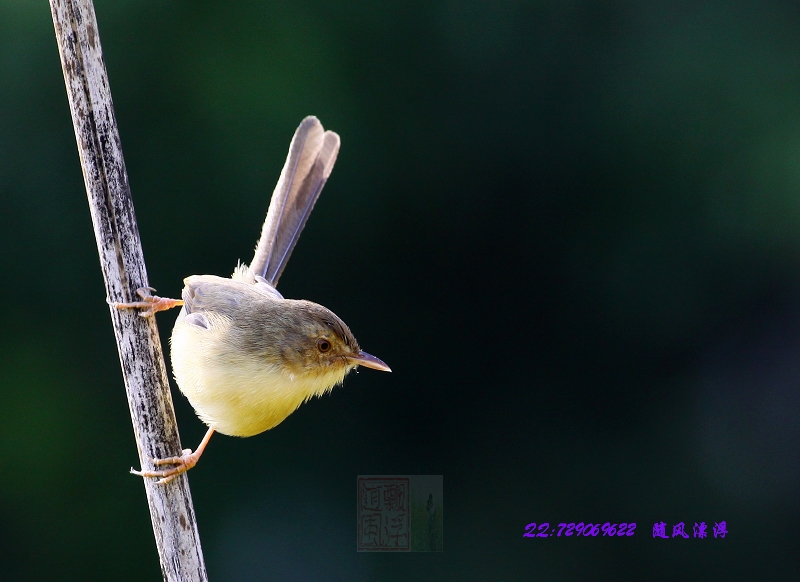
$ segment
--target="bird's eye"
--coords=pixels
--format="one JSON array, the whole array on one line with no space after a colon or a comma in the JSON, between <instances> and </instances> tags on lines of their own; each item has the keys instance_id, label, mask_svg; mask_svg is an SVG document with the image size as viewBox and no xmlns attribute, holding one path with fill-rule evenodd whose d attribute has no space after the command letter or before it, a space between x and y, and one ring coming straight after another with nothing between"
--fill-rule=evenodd
<instances>
[{"instance_id":1,"label":"bird's eye","mask_svg":"<svg viewBox=\"0 0 800 582\"><path fill-rule=\"evenodd\" d=\"M317 346L319 351L323 353L328 352L331 348L332 347L331 343L327 340L323 339L319 339L318 341L317 339Z\"/></svg>"}]
</instances>

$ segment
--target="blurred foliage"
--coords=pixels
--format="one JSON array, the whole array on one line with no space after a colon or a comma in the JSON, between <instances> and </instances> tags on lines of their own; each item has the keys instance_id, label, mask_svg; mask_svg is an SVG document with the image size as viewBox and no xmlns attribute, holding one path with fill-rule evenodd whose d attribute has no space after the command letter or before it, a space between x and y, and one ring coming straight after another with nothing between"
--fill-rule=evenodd
<instances>
[{"instance_id":1,"label":"blurred foliage","mask_svg":"<svg viewBox=\"0 0 800 582\"><path fill-rule=\"evenodd\" d=\"M433 515L433 523L431 523L431 515L422 502L415 504L411 504L410 511L410 545L411 551L422 552L439 552L443 551L443 532L444 520L443 511L439 508Z\"/></svg>"},{"instance_id":2,"label":"blurred foliage","mask_svg":"<svg viewBox=\"0 0 800 582\"><path fill-rule=\"evenodd\" d=\"M789 2L436 1L150 2L96 0L96 12L151 282L163 295L177 296L183 277L196 273L229 274L239 258L248 261L295 126L310 113L343 137L338 163L280 284L284 295L320 301L348 322L364 348L389 362L394 374L359 373L326 398L310 402L270 433L249 439L216 437L190 478L211 580L554 580L675 577L796 577L800 430L800 8ZM0 299L5 307L0 325L0 580L154 580L160 577L142 486L126 469L137 461L47 3L0 0ZM444 474L448 513L443 554L356 554L354 477L359 474ZM637 521L636 537L621 539L524 539L527 522ZM725 540L654 540L649 534L653 522L723 521L731 532ZM184 445L194 447L205 430L176 389L175 399ZM175 314L158 316L165 341Z\"/></svg>"}]
</instances>

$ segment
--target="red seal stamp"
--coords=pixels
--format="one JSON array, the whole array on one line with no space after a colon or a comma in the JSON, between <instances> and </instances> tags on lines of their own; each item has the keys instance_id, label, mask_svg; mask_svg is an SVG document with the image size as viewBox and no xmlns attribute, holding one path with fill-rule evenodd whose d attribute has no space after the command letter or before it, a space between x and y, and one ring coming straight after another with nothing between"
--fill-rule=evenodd
<instances>
[{"instance_id":1,"label":"red seal stamp","mask_svg":"<svg viewBox=\"0 0 800 582\"><path fill-rule=\"evenodd\" d=\"M410 551L410 514L409 509L410 481L409 477L358 477L358 551Z\"/></svg>"}]
</instances>

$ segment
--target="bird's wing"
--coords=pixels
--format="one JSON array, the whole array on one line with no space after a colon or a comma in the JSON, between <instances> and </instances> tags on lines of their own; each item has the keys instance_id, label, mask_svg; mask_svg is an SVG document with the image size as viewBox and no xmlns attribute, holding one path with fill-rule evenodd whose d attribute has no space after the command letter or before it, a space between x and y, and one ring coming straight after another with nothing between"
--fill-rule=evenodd
<instances>
[{"instance_id":1,"label":"bird's wing","mask_svg":"<svg viewBox=\"0 0 800 582\"><path fill-rule=\"evenodd\" d=\"M258 284L253 285L230 279L209 275L194 275L184 279L184 287L182 291L182 298L184 302L184 310L187 314L200 313L211 313L230 314L238 310L242 303L247 301L272 296L271 294L265 293L260 289Z\"/></svg>"},{"instance_id":2,"label":"bird's wing","mask_svg":"<svg viewBox=\"0 0 800 582\"><path fill-rule=\"evenodd\" d=\"M315 203L334 165L340 145L340 137L332 131L325 131L316 116L309 116L302 121L294 135L284 167L273 194L268 212L250 269L255 276L263 277L269 285L276 286L279 278Z\"/></svg>"},{"instance_id":3,"label":"bird's wing","mask_svg":"<svg viewBox=\"0 0 800 582\"><path fill-rule=\"evenodd\" d=\"M183 318L186 323L206 328L210 327L209 320L214 320L218 316L231 319L252 307L255 302L263 306L265 301L283 300L281 295L272 287L259 278L254 283L208 275L194 275L184 279L184 287L182 291L182 297L184 304L179 319Z\"/></svg>"}]
</instances>

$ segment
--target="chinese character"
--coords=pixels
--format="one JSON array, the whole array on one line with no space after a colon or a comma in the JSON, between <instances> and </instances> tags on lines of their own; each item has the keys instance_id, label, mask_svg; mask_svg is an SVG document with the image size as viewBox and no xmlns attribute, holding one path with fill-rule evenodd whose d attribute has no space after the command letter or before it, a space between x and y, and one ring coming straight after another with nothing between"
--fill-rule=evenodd
<instances>
[{"instance_id":1,"label":"chinese character","mask_svg":"<svg viewBox=\"0 0 800 582\"><path fill-rule=\"evenodd\" d=\"M384 491L384 498L385 508L390 511L395 511L405 509L405 496L407 485L405 484L390 484L385 486Z\"/></svg>"},{"instance_id":2,"label":"chinese character","mask_svg":"<svg viewBox=\"0 0 800 582\"><path fill-rule=\"evenodd\" d=\"M381 490L378 488L368 487L364 487L362 491L362 508L373 511L379 511L382 509L380 503L380 494Z\"/></svg>"},{"instance_id":3,"label":"chinese character","mask_svg":"<svg viewBox=\"0 0 800 582\"><path fill-rule=\"evenodd\" d=\"M693 529L693 536L696 538L707 538L707 532L706 534L707 527L704 521L699 524L699 525L695 522Z\"/></svg>"},{"instance_id":4,"label":"chinese character","mask_svg":"<svg viewBox=\"0 0 800 582\"><path fill-rule=\"evenodd\" d=\"M410 523L409 502L409 477L390 477L359 477L358 482L359 500L358 515L359 519L358 540L358 551L408 551L410 547L409 527Z\"/></svg>"},{"instance_id":5,"label":"chinese character","mask_svg":"<svg viewBox=\"0 0 800 582\"><path fill-rule=\"evenodd\" d=\"M388 542L388 546L393 547L408 547L409 542L408 521L407 516L400 512L399 514L389 517L386 527Z\"/></svg>"},{"instance_id":6,"label":"chinese character","mask_svg":"<svg viewBox=\"0 0 800 582\"><path fill-rule=\"evenodd\" d=\"M660 522L653 525L653 536L654 538L658 537L668 539L668 537L666 534L666 523Z\"/></svg>"},{"instance_id":7,"label":"chinese character","mask_svg":"<svg viewBox=\"0 0 800 582\"><path fill-rule=\"evenodd\" d=\"M360 544L364 546L379 546L381 542L380 537L381 518L380 514L366 514L361 516L361 535L359 541Z\"/></svg>"},{"instance_id":8,"label":"chinese character","mask_svg":"<svg viewBox=\"0 0 800 582\"><path fill-rule=\"evenodd\" d=\"M726 523L727 522L723 521L719 523L715 523L713 529L713 533L715 538L719 537L724 538L728 532L726 528Z\"/></svg>"},{"instance_id":9,"label":"chinese character","mask_svg":"<svg viewBox=\"0 0 800 582\"><path fill-rule=\"evenodd\" d=\"M685 522L681 522L673 526L673 530L672 535L673 538L679 536L686 538L690 537L685 532Z\"/></svg>"}]
</instances>

